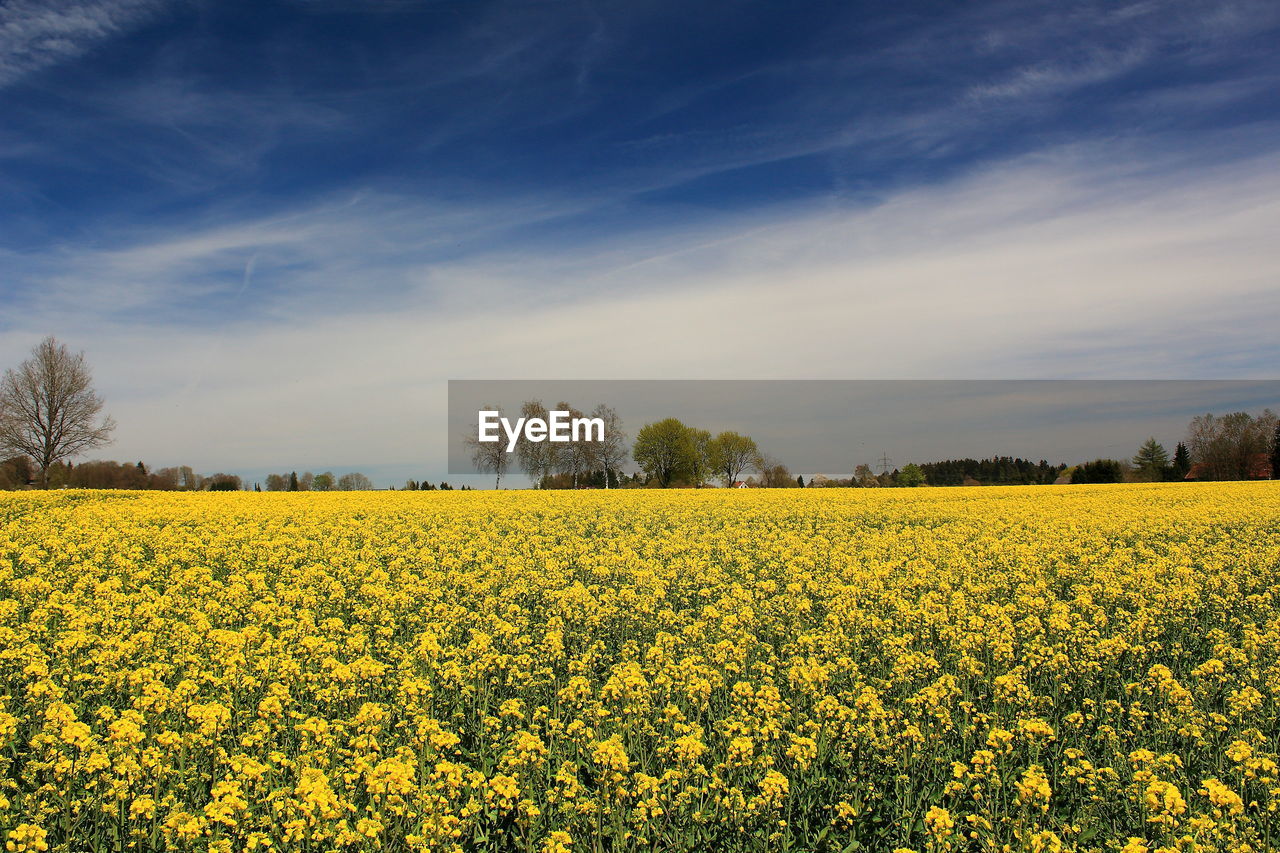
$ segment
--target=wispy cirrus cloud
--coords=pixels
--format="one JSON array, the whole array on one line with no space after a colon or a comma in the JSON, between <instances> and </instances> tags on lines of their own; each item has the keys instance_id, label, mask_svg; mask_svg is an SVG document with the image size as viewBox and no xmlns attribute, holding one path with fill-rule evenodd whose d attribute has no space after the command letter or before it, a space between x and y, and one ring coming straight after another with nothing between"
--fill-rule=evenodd
<instances>
[{"instance_id":1,"label":"wispy cirrus cloud","mask_svg":"<svg viewBox=\"0 0 1280 853\"><path fill-rule=\"evenodd\" d=\"M155 17L169 4L163 0L13 0L0 6L0 87L10 84L33 72L82 55L104 41L128 32Z\"/></svg>"},{"instance_id":2,"label":"wispy cirrus cloud","mask_svg":"<svg viewBox=\"0 0 1280 853\"><path fill-rule=\"evenodd\" d=\"M966 95L968 99L979 101L994 99L1040 98L1058 95L1080 87L1107 81L1140 66L1149 53L1143 45L1134 45L1116 52L1101 52L1081 59L1062 62L1038 64L1020 68L1001 81L979 84L970 88Z\"/></svg>"}]
</instances>

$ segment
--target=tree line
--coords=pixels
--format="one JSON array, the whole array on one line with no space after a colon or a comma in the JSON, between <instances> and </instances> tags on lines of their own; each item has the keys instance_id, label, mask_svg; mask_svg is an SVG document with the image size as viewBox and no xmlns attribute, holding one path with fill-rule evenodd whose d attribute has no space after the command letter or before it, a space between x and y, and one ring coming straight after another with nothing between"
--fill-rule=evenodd
<instances>
[{"instance_id":1,"label":"tree line","mask_svg":"<svg viewBox=\"0 0 1280 853\"><path fill-rule=\"evenodd\" d=\"M330 470L316 475L307 470L301 475L294 471L287 474L268 474L264 480L265 490L273 492L288 491L363 491L375 489L372 481L361 472L352 472L337 476Z\"/></svg>"},{"instance_id":2,"label":"tree line","mask_svg":"<svg viewBox=\"0 0 1280 853\"><path fill-rule=\"evenodd\" d=\"M408 479L403 486L401 490L410 491L453 491L454 489L447 481L443 481L438 485L433 484L426 480L419 481ZM471 486L463 485L457 490L464 491L471 490Z\"/></svg>"},{"instance_id":3,"label":"tree line","mask_svg":"<svg viewBox=\"0 0 1280 853\"><path fill-rule=\"evenodd\" d=\"M724 486L734 486L749 469L760 473L762 484L773 486L797 485L784 465L762 453L753 439L730 430L713 436L709 431L687 425L673 417L642 426L629 448L628 435L618 414L612 407L598 403L588 415L564 400L549 409L538 399L521 404L520 418L548 420L551 411L569 412L569 418L596 417L603 423L603 434L598 440L562 442L532 440L523 434L517 438L513 454L500 442L481 442L477 435L464 437L476 469L495 475L495 489L514 463L537 488L568 488L701 487L716 479ZM628 475L622 470L629 460L638 464L640 472ZM486 411L503 412L499 406L485 406Z\"/></svg>"},{"instance_id":4,"label":"tree line","mask_svg":"<svg viewBox=\"0 0 1280 853\"><path fill-rule=\"evenodd\" d=\"M140 461L135 463L104 460L92 460L77 464L61 461L51 464L46 471L40 473L28 457L14 456L0 462L0 489L14 489L32 485L40 485L47 488L75 488L180 491L216 491L241 490L245 485L238 475L225 473L199 474L189 466L177 466L152 469Z\"/></svg>"},{"instance_id":5,"label":"tree line","mask_svg":"<svg viewBox=\"0 0 1280 853\"><path fill-rule=\"evenodd\" d=\"M1280 419L1270 408L1255 416L1243 411L1219 416L1209 413L1194 418L1171 456L1152 435L1129 460L1097 459L1070 468L1017 458L959 459L909 465L876 475L867 464L857 465L849 479L792 477L785 465L763 453L752 438L729 430L715 435L671 417L643 426L629 448L621 419L613 408L600 403L591 412L605 427L598 441L557 443L521 437L511 455L502 444L467 439L477 468L494 474L496 488L513 461L540 488L705 486L716 480L725 485L868 487L971 484L1008 485L1139 481L1264 479L1280 477ZM71 487L187 490L238 490L248 487L237 474L199 475L187 466L150 469L141 462L90 461L73 466L68 460L108 443L116 426L94 388L84 353L73 353L51 336L34 346L30 357L0 377L0 488L67 486ZM373 483L359 471L338 476L328 471L267 475L267 491L371 490ZM522 403L521 418L547 420L550 412L539 400ZM564 401L554 407L577 420L584 413ZM429 482L409 480L405 489L435 490ZM630 459L642 472L628 475L622 470ZM742 480L748 470L759 474Z\"/></svg>"},{"instance_id":6,"label":"tree line","mask_svg":"<svg viewBox=\"0 0 1280 853\"><path fill-rule=\"evenodd\" d=\"M1041 485L1054 483L1066 467L1065 463L1052 464L1042 459L1035 462L1023 458L1002 456L979 460L968 458L926 463L919 466L928 485L937 486L948 486L969 484L998 485Z\"/></svg>"},{"instance_id":7,"label":"tree line","mask_svg":"<svg viewBox=\"0 0 1280 853\"><path fill-rule=\"evenodd\" d=\"M75 464L57 461L49 467L42 481L50 488L73 488L174 491L234 491L249 490L264 491L362 491L375 489L371 479L359 471L338 476L329 471L318 474L310 472L268 475L263 482L251 484L238 475L220 472L211 474L196 473L189 465L152 469L140 461L135 463L100 460L94 460ZM37 484L39 480L36 468L27 457L16 456L0 461L0 489L14 489ZM417 481L408 481L406 488L419 489ZM436 486L423 482L421 488L434 490ZM447 491L451 488L446 482L439 487Z\"/></svg>"},{"instance_id":8,"label":"tree line","mask_svg":"<svg viewBox=\"0 0 1280 853\"><path fill-rule=\"evenodd\" d=\"M1241 411L1219 416L1209 413L1195 417L1189 424L1185 441L1178 442L1171 458L1164 446L1153 436L1148 438L1130 460L1097 459L1071 469L1071 483L1155 482L1189 480L1212 481L1266 479L1280 479L1280 417L1270 409L1265 409L1257 416Z\"/></svg>"}]
</instances>

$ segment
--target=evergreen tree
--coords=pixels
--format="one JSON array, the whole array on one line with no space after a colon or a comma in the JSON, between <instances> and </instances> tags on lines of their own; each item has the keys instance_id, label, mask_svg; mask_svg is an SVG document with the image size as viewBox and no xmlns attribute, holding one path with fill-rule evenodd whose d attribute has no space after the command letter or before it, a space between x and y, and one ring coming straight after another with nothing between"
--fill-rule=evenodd
<instances>
[{"instance_id":1,"label":"evergreen tree","mask_svg":"<svg viewBox=\"0 0 1280 853\"><path fill-rule=\"evenodd\" d=\"M1272 479L1280 479L1280 422L1278 422L1272 439L1272 444L1270 458Z\"/></svg>"},{"instance_id":2,"label":"evergreen tree","mask_svg":"<svg viewBox=\"0 0 1280 853\"><path fill-rule=\"evenodd\" d=\"M1180 480L1184 479L1189 472L1191 467L1189 451L1185 443L1179 441L1176 447L1171 468L1175 479Z\"/></svg>"},{"instance_id":3,"label":"evergreen tree","mask_svg":"<svg viewBox=\"0 0 1280 853\"><path fill-rule=\"evenodd\" d=\"M293 491L295 492L299 490L299 483L296 471L291 472L289 479L288 491Z\"/></svg>"},{"instance_id":4,"label":"evergreen tree","mask_svg":"<svg viewBox=\"0 0 1280 853\"><path fill-rule=\"evenodd\" d=\"M1141 446L1138 452L1132 459L1132 463L1143 477L1150 480L1158 480L1163 478L1163 472L1169 461L1167 453L1161 444L1152 436Z\"/></svg>"},{"instance_id":5,"label":"evergreen tree","mask_svg":"<svg viewBox=\"0 0 1280 853\"><path fill-rule=\"evenodd\" d=\"M1071 484L1119 483L1123 481L1123 470L1120 462L1109 459L1099 459L1077 466L1073 472L1071 479Z\"/></svg>"}]
</instances>

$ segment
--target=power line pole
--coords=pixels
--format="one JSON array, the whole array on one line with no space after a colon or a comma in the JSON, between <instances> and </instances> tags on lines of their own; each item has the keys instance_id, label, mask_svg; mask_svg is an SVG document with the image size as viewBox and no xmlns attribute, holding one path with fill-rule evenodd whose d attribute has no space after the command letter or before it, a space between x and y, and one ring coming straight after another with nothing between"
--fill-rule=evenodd
<instances>
[{"instance_id":1,"label":"power line pole","mask_svg":"<svg viewBox=\"0 0 1280 853\"><path fill-rule=\"evenodd\" d=\"M888 474L892 464L892 460L887 455L882 453L882 456L879 461L881 468L881 474Z\"/></svg>"}]
</instances>

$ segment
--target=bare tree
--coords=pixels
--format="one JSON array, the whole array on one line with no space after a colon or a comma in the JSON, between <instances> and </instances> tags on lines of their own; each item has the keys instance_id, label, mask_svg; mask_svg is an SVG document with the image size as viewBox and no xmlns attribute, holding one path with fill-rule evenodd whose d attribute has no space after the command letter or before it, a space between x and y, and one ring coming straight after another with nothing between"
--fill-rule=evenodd
<instances>
[{"instance_id":1,"label":"bare tree","mask_svg":"<svg viewBox=\"0 0 1280 853\"><path fill-rule=\"evenodd\" d=\"M479 438L479 427L477 423L474 433L463 437L464 442L470 451L473 463L481 471L495 473L495 490L500 487L501 478L508 468L511 459L502 441L481 442ZM500 407L486 405L482 410L498 412L499 422L503 416Z\"/></svg>"},{"instance_id":2,"label":"bare tree","mask_svg":"<svg viewBox=\"0 0 1280 853\"><path fill-rule=\"evenodd\" d=\"M788 468L777 460L762 454L755 462L755 466L761 475L761 486L767 488L788 488L797 486L797 482L791 475Z\"/></svg>"},{"instance_id":3,"label":"bare tree","mask_svg":"<svg viewBox=\"0 0 1280 853\"><path fill-rule=\"evenodd\" d=\"M589 417L601 419L604 423L603 440L592 442L588 447L593 467L599 466L604 472L605 478L605 489L609 488L609 472L618 472L628 456L627 437L618 413L612 408L602 403L597 405Z\"/></svg>"},{"instance_id":4,"label":"bare tree","mask_svg":"<svg viewBox=\"0 0 1280 853\"><path fill-rule=\"evenodd\" d=\"M553 444L557 470L561 473L567 473L571 475L573 488L577 489L580 474L592 460L592 449L589 442L583 441L569 441L557 446ZM557 403L556 410L567 412L570 420L579 419L584 417L583 413L564 401Z\"/></svg>"},{"instance_id":5,"label":"bare tree","mask_svg":"<svg viewBox=\"0 0 1280 853\"><path fill-rule=\"evenodd\" d=\"M175 490L179 488L180 476L179 469L174 467L166 467L155 470L150 477L151 483L150 488L161 490Z\"/></svg>"},{"instance_id":6,"label":"bare tree","mask_svg":"<svg viewBox=\"0 0 1280 853\"><path fill-rule=\"evenodd\" d=\"M869 465L861 464L856 466L853 480L853 484L864 488L870 488L879 487L880 483Z\"/></svg>"},{"instance_id":7,"label":"bare tree","mask_svg":"<svg viewBox=\"0 0 1280 853\"><path fill-rule=\"evenodd\" d=\"M1256 418L1245 412L1235 412L1219 417L1209 414L1195 417L1189 426L1187 441L1190 451L1191 461L1197 465L1199 479L1216 480L1234 480L1266 477L1265 471L1272 433L1276 430L1277 415L1268 409Z\"/></svg>"},{"instance_id":8,"label":"bare tree","mask_svg":"<svg viewBox=\"0 0 1280 853\"><path fill-rule=\"evenodd\" d=\"M73 354L53 337L47 337L33 349L32 356L15 369L7 370L0 384L0 453L20 454L30 458L36 467L40 486L48 488L50 466L85 451L108 444L115 425L111 418L98 419L105 402L92 388L91 373L83 353Z\"/></svg>"},{"instance_id":9,"label":"bare tree","mask_svg":"<svg viewBox=\"0 0 1280 853\"><path fill-rule=\"evenodd\" d=\"M338 480L337 485L338 490L345 491L364 491L373 489L373 484L367 476L360 472L353 472L342 475Z\"/></svg>"},{"instance_id":10,"label":"bare tree","mask_svg":"<svg viewBox=\"0 0 1280 853\"><path fill-rule=\"evenodd\" d=\"M555 469L555 448L547 441L530 441L521 433L516 448L517 459L521 468L531 480L535 488L539 488L544 478ZM549 412L539 399L522 403L521 416L527 421L536 418L545 421L549 418Z\"/></svg>"}]
</instances>

